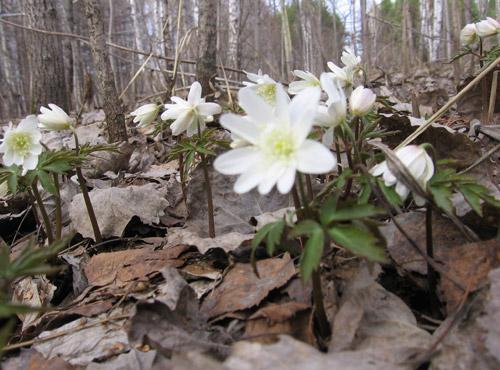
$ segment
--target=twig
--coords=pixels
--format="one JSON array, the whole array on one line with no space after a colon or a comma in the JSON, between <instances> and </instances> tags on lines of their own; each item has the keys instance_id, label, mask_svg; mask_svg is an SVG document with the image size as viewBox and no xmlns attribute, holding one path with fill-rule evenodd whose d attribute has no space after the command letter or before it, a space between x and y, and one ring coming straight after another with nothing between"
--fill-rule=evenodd
<instances>
[{"instance_id":1,"label":"twig","mask_svg":"<svg viewBox=\"0 0 500 370\"><path fill-rule=\"evenodd\" d=\"M153 54L153 52L151 52L144 62L142 64L128 83L119 96L119 99L122 99L124 95L128 89L133 83L143 70L146 65L151 58Z\"/></svg>"},{"instance_id":2,"label":"twig","mask_svg":"<svg viewBox=\"0 0 500 370\"><path fill-rule=\"evenodd\" d=\"M471 170L479 165L487 159L492 155L498 150L500 149L500 144L497 144L497 145L485 153L482 157L465 169L458 173L459 174L463 174Z\"/></svg>"}]
</instances>

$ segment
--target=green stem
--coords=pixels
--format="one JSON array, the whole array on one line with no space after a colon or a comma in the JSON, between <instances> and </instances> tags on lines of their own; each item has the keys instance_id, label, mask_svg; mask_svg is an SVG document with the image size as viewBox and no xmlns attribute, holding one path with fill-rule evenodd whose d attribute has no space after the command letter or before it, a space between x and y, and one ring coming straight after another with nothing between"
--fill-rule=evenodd
<instances>
[{"instance_id":1,"label":"green stem","mask_svg":"<svg viewBox=\"0 0 500 370\"><path fill-rule=\"evenodd\" d=\"M341 157L340 146L338 141L335 137L334 139L335 146L337 161L337 169L338 175L341 175L342 173L342 168L341 163L342 159Z\"/></svg>"},{"instance_id":2,"label":"green stem","mask_svg":"<svg viewBox=\"0 0 500 370\"><path fill-rule=\"evenodd\" d=\"M60 240L62 235L62 215L61 198L60 193L59 178L57 174L53 173L54 184L55 186L56 191L55 198L55 215L56 227L55 236L56 240Z\"/></svg>"},{"instance_id":3,"label":"green stem","mask_svg":"<svg viewBox=\"0 0 500 370\"><path fill-rule=\"evenodd\" d=\"M204 178L205 182L204 182L207 200L207 208L208 220L209 234L210 238L215 238L216 234L215 233L215 228L214 211L212 191L211 187L210 178L208 170L207 159L206 161L205 155L200 153L202 170L203 170ZM202 134L201 136L201 132L200 121L197 122L198 128L198 135L201 141Z\"/></svg>"},{"instance_id":4,"label":"green stem","mask_svg":"<svg viewBox=\"0 0 500 370\"><path fill-rule=\"evenodd\" d=\"M44 225L45 232L48 239L49 244L52 244L54 240L53 235L52 229L48 215L41 196L38 190L37 185L37 180L35 180L31 186L32 191L35 198L42 217Z\"/></svg>"},{"instance_id":5,"label":"green stem","mask_svg":"<svg viewBox=\"0 0 500 370\"><path fill-rule=\"evenodd\" d=\"M91 224L93 230L96 243L102 243L102 237L99 226L97 220L87 188L86 181L84 177L80 167L76 167L76 172L80 188L82 192L83 197L87 211ZM74 138L75 144L75 149L78 156L80 150L79 143L76 131L73 131Z\"/></svg>"},{"instance_id":6,"label":"green stem","mask_svg":"<svg viewBox=\"0 0 500 370\"><path fill-rule=\"evenodd\" d=\"M311 202L314 198L314 194L312 184L312 179L310 174L306 174L305 177L306 181L307 193L308 197L308 201Z\"/></svg>"},{"instance_id":7,"label":"green stem","mask_svg":"<svg viewBox=\"0 0 500 370\"><path fill-rule=\"evenodd\" d=\"M185 181L184 164L184 157L183 153L179 153L179 159L178 157L181 186L181 190L183 198L183 201L185 205L187 204L186 185Z\"/></svg>"}]
</instances>

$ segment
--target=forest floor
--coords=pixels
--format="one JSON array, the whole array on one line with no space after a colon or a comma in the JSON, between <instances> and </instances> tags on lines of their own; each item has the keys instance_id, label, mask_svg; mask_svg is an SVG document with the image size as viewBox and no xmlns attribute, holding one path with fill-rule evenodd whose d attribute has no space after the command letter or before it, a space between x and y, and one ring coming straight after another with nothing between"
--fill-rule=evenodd
<instances>
[{"instance_id":1,"label":"forest floor","mask_svg":"<svg viewBox=\"0 0 500 370\"><path fill-rule=\"evenodd\" d=\"M453 199L460 220L482 239L471 244L449 219L435 214L433 225L435 257L444 271L458 281L462 288L441 275L436 294L427 292L427 264L390 220L381 219L380 231L386 238L390 262L383 265L368 263L340 248L322 260L321 271L324 304L332 336L319 335L311 297L311 284L303 284L298 275L298 257L291 251L268 257L264 248L256 250L258 277L250 262L250 244L256 229L283 216L292 205L289 198L274 191L263 197L254 191L239 196L232 192L233 181L210 169L214 193L216 238L209 238L206 229L207 208L201 168L191 172L184 198L179 180L178 161L166 161L172 139L148 139L141 130L134 130L128 144L121 145L119 153L96 153L84 172L91 189L90 193L105 242L94 244L92 231L77 185L68 179L62 186L64 234L76 232L70 247L60 252L57 259L64 268L55 275L27 277L14 283L14 298L27 305L50 305L48 310L21 315L1 365L3 369L112 369L120 370L183 369L223 370L236 369L371 369L375 370L432 369L500 369L500 243L497 238L499 214L497 209L484 207L484 218L479 218L462 198ZM466 169L497 144L500 133L494 127L479 134L470 129L472 117L477 117L479 93L475 88L454 111L433 124L417 141L433 144L438 158L454 158L459 169ZM407 81L397 76L376 90L379 95L386 95L394 108L386 111L380 124L384 129L400 131L385 141L393 148L412 132L422 121L413 117L409 84L419 84L419 112L424 117L445 103L454 92L452 80L438 72L422 71ZM0 200L0 230L5 241L12 244L11 255L15 258L38 232L31 208L23 197ZM410 208L395 217L415 242L425 249L425 211ZM81 141L94 144L105 143L102 110L84 114L82 124L77 130ZM499 196L499 152L494 153L469 173ZM43 141L50 149L72 144L70 135L60 132L44 133ZM53 201L48 193L44 197L50 213L54 211Z\"/></svg>"}]
</instances>

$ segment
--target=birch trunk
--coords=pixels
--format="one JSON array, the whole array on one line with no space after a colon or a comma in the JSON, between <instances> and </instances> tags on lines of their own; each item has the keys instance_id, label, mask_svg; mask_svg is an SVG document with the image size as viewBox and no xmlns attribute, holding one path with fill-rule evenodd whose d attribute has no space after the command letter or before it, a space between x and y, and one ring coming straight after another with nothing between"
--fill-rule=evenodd
<instances>
[{"instance_id":1,"label":"birch trunk","mask_svg":"<svg viewBox=\"0 0 500 370\"><path fill-rule=\"evenodd\" d=\"M240 63L239 56L239 46L240 24L240 0L229 0L228 6L229 16L228 42L227 57L227 61L228 65L235 68L239 68Z\"/></svg>"}]
</instances>

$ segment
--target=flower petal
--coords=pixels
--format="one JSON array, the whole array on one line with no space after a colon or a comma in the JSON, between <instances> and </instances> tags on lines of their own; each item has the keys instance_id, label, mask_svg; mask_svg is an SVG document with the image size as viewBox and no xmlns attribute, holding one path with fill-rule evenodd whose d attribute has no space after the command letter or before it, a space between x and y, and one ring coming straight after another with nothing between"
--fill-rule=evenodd
<instances>
[{"instance_id":1,"label":"flower petal","mask_svg":"<svg viewBox=\"0 0 500 370\"><path fill-rule=\"evenodd\" d=\"M289 166L283 174L278 181L277 187L279 192L283 194L289 193L292 188L294 184L296 171L296 168L292 166Z\"/></svg>"},{"instance_id":2,"label":"flower petal","mask_svg":"<svg viewBox=\"0 0 500 370\"><path fill-rule=\"evenodd\" d=\"M232 133L245 140L252 144L256 143L260 134L260 130L253 122L238 115L230 113L222 115L220 121L221 125Z\"/></svg>"},{"instance_id":3,"label":"flower petal","mask_svg":"<svg viewBox=\"0 0 500 370\"><path fill-rule=\"evenodd\" d=\"M213 164L214 168L219 172L225 175L233 175L240 174L244 172L249 168L260 162L261 156L259 151L252 147L244 147L231 150L221 155L216 158Z\"/></svg>"},{"instance_id":4,"label":"flower petal","mask_svg":"<svg viewBox=\"0 0 500 370\"><path fill-rule=\"evenodd\" d=\"M197 105L197 109L199 114L204 116L208 116L217 114L221 113L222 110L219 104L213 103L200 103Z\"/></svg>"},{"instance_id":5,"label":"flower petal","mask_svg":"<svg viewBox=\"0 0 500 370\"><path fill-rule=\"evenodd\" d=\"M252 120L256 123L265 123L269 121L273 115L273 111L271 106L263 99L256 93L254 89L244 88L239 91L238 97L240 105Z\"/></svg>"},{"instance_id":6,"label":"flower petal","mask_svg":"<svg viewBox=\"0 0 500 370\"><path fill-rule=\"evenodd\" d=\"M188 113L187 114L183 114L178 117L171 125L170 127L172 131L172 135L176 136L184 132L191 123L193 119L193 115Z\"/></svg>"},{"instance_id":7,"label":"flower petal","mask_svg":"<svg viewBox=\"0 0 500 370\"><path fill-rule=\"evenodd\" d=\"M315 141L307 139L298 150L296 156L297 166L297 170L303 173L310 174L321 174L331 172L336 164L336 160L332 153L323 145Z\"/></svg>"},{"instance_id":8,"label":"flower petal","mask_svg":"<svg viewBox=\"0 0 500 370\"><path fill-rule=\"evenodd\" d=\"M311 129L312 125L317 109L320 96L320 89L317 87L304 89L303 91L295 96L292 100L289 107L289 121L295 132L298 143L301 143L305 140Z\"/></svg>"},{"instance_id":9,"label":"flower petal","mask_svg":"<svg viewBox=\"0 0 500 370\"><path fill-rule=\"evenodd\" d=\"M266 175L264 179L259 183L258 189L259 193L263 195L269 193L274 186L278 181L281 176L285 173L286 167L281 163L275 161L267 170Z\"/></svg>"},{"instance_id":10,"label":"flower petal","mask_svg":"<svg viewBox=\"0 0 500 370\"><path fill-rule=\"evenodd\" d=\"M240 194L248 192L256 186L262 181L265 176L266 172L266 168L264 168L260 162L246 170L237 180L234 185L234 191Z\"/></svg>"},{"instance_id":11,"label":"flower petal","mask_svg":"<svg viewBox=\"0 0 500 370\"><path fill-rule=\"evenodd\" d=\"M195 105L199 103L201 98L202 93L202 89L201 84L197 81L195 81L191 86L188 96L187 101L190 105Z\"/></svg>"}]
</instances>

